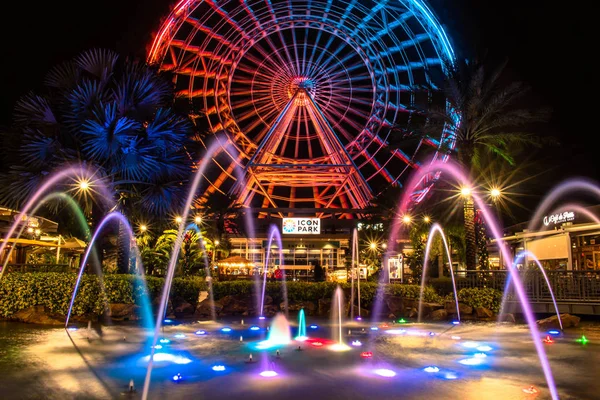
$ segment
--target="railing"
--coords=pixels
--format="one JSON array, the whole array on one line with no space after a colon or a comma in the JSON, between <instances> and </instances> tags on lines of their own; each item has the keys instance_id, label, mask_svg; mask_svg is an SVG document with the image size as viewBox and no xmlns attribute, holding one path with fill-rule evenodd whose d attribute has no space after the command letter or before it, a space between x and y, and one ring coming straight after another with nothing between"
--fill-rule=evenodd
<instances>
[{"instance_id":1,"label":"railing","mask_svg":"<svg viewBox=\"0 0 600 400\"><path fill-rule=\"evenodd\" d=\"M545 271L557 301L562 302L600 302L600 271L589 272L585 271ZM455 274L457 289L466 288L481 288L486 287L504 291L509 271L503 270L495 270L493 271L462 271ZM533 302L542 302L551 301L551 295L542 273L537 270L527 270L519 273L529 300Z\"/></svg>"},{"instance_id":2,"label":"railing","mask_svg":"<svg viewBox=\"0 0 600 400\"><path fill-rule=\"evenodd\" d=\"M76 268L73 268L67 264L9 264L5 267L7 268L6 272L19 272L23 273L38 272L72 272L76 270Z\"/></svg>"}]
</instances>

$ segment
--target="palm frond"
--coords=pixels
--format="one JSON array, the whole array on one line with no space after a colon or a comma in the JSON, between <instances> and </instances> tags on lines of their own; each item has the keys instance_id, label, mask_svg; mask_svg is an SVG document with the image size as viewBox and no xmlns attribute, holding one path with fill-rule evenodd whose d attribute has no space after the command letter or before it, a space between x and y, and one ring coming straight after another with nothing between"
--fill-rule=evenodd
<instances>
[{"instance_id":1,"label":"palm frond","mask_svg":"<svg viewBox=\"0 0 600 400\"><path fill-rule=\"evenodd\" d=\"M112 75L114 67L118 58L118 54L110 50L104 49L91 49L80 54L75 60L77 66L87 72L104 82Z\"/></svg>"},{"instance_id":2,"label":"palm frond","mask_svg":"<svg viewBox=\"0 0 600 400\"><path fill-rule=\"evenodd\" d=\"M76 65L73 61L67 61L52 68L45 77L44 84L49 87L62 90L70 90L76 86L80 77L80 72Z\"/></svg>"},{"instance_id":3,"label":"palm frond","mask_svg":"<svg viewBox=\"0 0 600 400\"><path fill-rule=\"evenodd\" d=\"M14 110L14 117L15 123L19 125L40 126L44 126L56 124L57 121L53 111L47 99L41 96L36 95L33 93L29 93L18 100Z\"/></svg>"}]
</instances>

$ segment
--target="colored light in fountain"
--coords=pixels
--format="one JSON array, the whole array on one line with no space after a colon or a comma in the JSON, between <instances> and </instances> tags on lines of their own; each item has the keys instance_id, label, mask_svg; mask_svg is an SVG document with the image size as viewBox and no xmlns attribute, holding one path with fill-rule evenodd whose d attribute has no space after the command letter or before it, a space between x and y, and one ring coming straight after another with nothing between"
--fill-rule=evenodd
<instances>
[{"instance_id":1,"label":"colored light in fountain","mask_svg":"<svg viewBox=\"0 0 600 400\"><path fill-rule=\"evenodd\" d=\"M361 358L372 358L373 354L373 353L369 351L365 351L360 354Z\"/></svg>"},{"instance_id":2,"label":"colored light in fountain","mask_svg":"<svg viewBox=\"0 0 600 400\"><path fill-rule=\"evenodd\" d=\"M429 366L425 368L424 367L424 371L430 373L435 373L439 372L439 368L435 366Z\"/></svg>"},{"instance_id":3,"label":"colored light in fountain","mask_svg":"<svg viewBox=\"0 0 600 400\"><path fill-rule=\"evenodd\" d=\"M429 332L429 336L435 336L435 333L433 332Z\"/></svg>"},{"instance_id":4,"label":"colored light in fountain","mask_svg":"<svg viewBox=\"0 0 600 400\"><path fill-rule=\"evenodd\" d=\"M460 321L452 321L452 324L455 325L459 325L460 323Z\"/></svg>"},{"instance_id":5,"label":"colored light in fountain","mask_svg":"<svg viewBox=\"0 0 600 400\"><path fill-rule=\"evenodd\" d=\"M170 319L165 319L164 322L166 324L167 324L174 322Z\"/></svg>"},{"instance_id":6,"label":"colored light in fountain","mask_svg":"<svg viewBox=\"0 0 600 400\"><path fill-rule=\"evenodd\" d=\"M481 365L484 361L484 359L480 358L473 357L464 359L458 361L460 364L470 366L474 366Z\"/></svg>"},{"instance_id":7,"label":"colored light in fountain","mask_svg":"<svg viewBox=\"0 0 600 400\"><path fill-rule=\"evenodd\" d=\"M206 331L204 330L199 330L194 333L199 336L206 335Z\"/></svg>"},{"instance_id":8,"label":"colored light in fountain","mask_svg":"<svg viewBox=\"0 0 600 400\"><path fill-rule=\"evenodd\" d=\"M557 336L560 335L560 331L556 330L551 330L547 332L551 335Z\"/></svg>"},{"instance_id":9,"label":"colored light in fountain","mask_svg":"<svg viewBox=\"0 0 600 400\"><path fill-rule=\"evenodd\" d=\"M275 377L279 375L274 371L270 370L266 371L262 371L260 374L260 376L268 378Z\"/></svg>"},{"instance_id":10,"label":"colored light in fountain","mask_svg":"<svg viewBox=\"0 0 600 400\"><path fill-rule=\"evenodd\" d=\"M323 343L321 342L315 341L317 342L311 342L311 346L312 345L316 347L322 347L323 345Z\"/></svg>"},{"instance_id":11,"label":"colored light in fountain","mask_svg":"<svg viewBox=\"0 0 600 400\"><path fill-rule=\"evenodd\" d=\"M523 392L527 394L537 394L538 392L538 391L533 385L531 386L523 389Z\"/></svg>"},{"instance_id":12,"label":"colored light in fountain","mask_svg":"<svg viewBox=\"0 0 600 400\"><path fill-rule=\"evenodd\" d=\"M454 340L461 340L461 337L459 336L453 335L455 336L451 336L451 339Z\"/></svg>"},{"instance_id":13,"label":"colored light in fountain","mask_svg":"<svg viewBox=\"0 0 600 400\"><path fill-rule=\"evenodd\" d=\"M362 319L359 315L357 318L356 316L356 321L362 321Z\"/></svg>"},{"instance_id":14,"label":"colored light in fountain","mask_svg":"<svg viewBox=\"0 0 600 400\"><path fill-rule=\"evenodd\" d=\"M163 348L162 345L158 344L158 345L153 346L153 348L159 350Z\"/></svg>"},{"instance_id":15,"label":"colored light in fountain","mask_svg":"<svg viewBox=\"0 0 600 400\"><path fill-rule=\"evenodd\" d=\"M182 377L180 373L177 374L172 377L172 380L175 382L180 382L182 379Z\"/></svg>"},{"instance_id":16,"label":"colored light in fountain","mask_svg":"<svg viewBox=\"0 0 600 400\"><path fill-rule=\"evenodd\" d=\"M318 325L310 325L310 328L314 330L317 329L318 329Z\"/></svg>"},{"instance_id":17,"label":"colored light in fountain","mask_svg":"<svg viewBox=\"0 0 600 400\"><path fill-rule=\"evenodd\" d=\"M309 338L306 336L298 336L294 338L296 341L305 341Z\"/></svg>"},{"instance_id":18,"label":"colored light in fountain","mask_svg":"<svg viewBox=\"0 0 600 400\"><path fill-rule=\"evenodd\" d=\"M75 327L69 327L68 330L71 331L75 331L78 329Z\"/></svg>"},{"instance_id":19,"label":"colored light in fountain","mask_svg":"<svg viewBox=\"0 0 600 400\"><path fill-rule=\"evenodd\" d=\"M387 328L390 326L386 323L384 323L379 326L382 328Z\"/></svg>"},{"instance_id":20,"label":"colored light in fountain","mask_svg":"<svg viewBox=\"0 0 600 400\"><path fill-rule=\"evenodd\" d=\"M385 332L389 334L400 335L405 334L407 331L404 329L390 329Z\"/></svg>"},{"instance_id":21,"label":"colored light in fountain","mask_svg":"<svg viewBox=\"0 0 600 400\"><path fill-rule=\"evenodd\" d=\"M549 344L554 343L554 341L550 335L547 335L543 340L544 343Z\"/></svg>"},{"instance_id":22,"label":"colored light in fountain","mask_svg":"<svg viewBox=\"0 0 600 400\"><path fill-rule=\"evenodd\" d=\"M216 365L212 367L212 370L216 372L220 372L225 371L225 366L221 365Z\"/></svg>"},{"instance_id":23,"label":"colored light in fountain","mask_svg":"<svg viewBox=\"0 0 600 400\"><path fill-rule=\"evenodd\" d=\"M186 337L186 335L181 333L177 334L175 334L174 337L178 339L182 339Z\"/></svg>"},{"instance_id":24,"label":"colored light in fountain","mask_svg":"<svg viewBox=\"0 0 600 400\"><path fill-rule=\"evenodd\" d=\"M371 327L370 330L374 331L378 331L380 329L377 327Z\"/></svg>"},{"instance_id":25,"label":"colored light in fountain","mask_svg":"<svg viewBox=\"0 0 600 400\"><path fill-rule=\"evenodd\" d=\"M582 337L577 339L576 338L576 342L583 344L581 345L586 345L589 341L590 340L586 338L585 335L582 335Z\"/></svg>"},{"instance_id":26,"label":"colored light in fountain","mask_svg":"<svg viewBox=\"0 0 600 400\"><path fill-rule=\"evenodd\" d=\"M170 343L170 340L165 338L162 339L161 338L159 342L163 344L167 344Z\"/></svg>"},{"instance_id":27,"label":"colored light in fountain","mask_svg":"<svg viewBox=\"0 0 600 400\"><path fill-rule=\"evenodd\" d=\"M481 352L487 352L492 350L492 347L491 347L487 345L484 345L476 347L477 350Z\"/></svg>"},{"instance_id":28,"label":"colored light in fountain","mask_svg":"<svg viewBox=\"0 0 600 400\"><path fill-rule=\"evenodd\" d=\"M225 327L221 329L222 332L227 333L231 332L232 330L232 329L228 327Z\"/></svg>"},{"instance_id":29,"label":"colored light in fountain","mask_svg":"<svg viewBox=\"0 0 600 400\"><path fill-rule=\"evenodd\" d=\"M463 342L461 345L466 348L477 348L479 345L480 347L479 343L471 341L465 341L467 342Z\"/></svg>"},{"instance_id":30,"label":"colored light in fountain","mask_svg":"<svg viewBox=\"0 0 600 400\"><path fill-rule=\"evenodd\" d=\"M448 380L454 380L458 378L456 374L452 372L449 372L444 374L444 378Z\"/></svg>"},{"instance_id":31,"label":"colored light in fountain","mask_svg":"<svg viewBox=\"0 0 600 400\"><path fill-rule=\"evenodd\" d=\"M373 372L376 374L383 377L392 377L396 376L396 372L393 371L388 369L378 369Z\"/></svg>"},{"instance_id":32,"label":"colored light in fountain","mask_svg":"<svg viewBox=\"0 0 600 400\"><path fill-rule=\"evenodd\" d=\"M256 326L251 326L250 329L252 331L256 331L260 330L260 327Z\"/></svg>"},{"instance_id":33,"label":"colored light in fountain","mask_svg":"<svg viewBox=\"0 0 600 400\"><path fill-rule=\"evenodd\" d=\"M401 318L401 319L397 321L399 322L397 323L404 324L407 322L405 319Z\"/></svg>"},{"instance_id":34,"label":"colored light in fountain","mask_svg":"<svg viewBox=\"0 0 600 400\"><path fill-rule=\"evenodd\" d=\"M483 353L476 353L472 356L475 358L484 359L482 358L487 358L487 354Z\"/></svg>"},{"instance_id":35,"label":"colored light in fountain","mask_svg":"<svg viewBox=\"0 0 600 400\"><path fill-rule=\"evenodd\" d=\"M188 364L192 362L192 360L188 358L183 356L175 355L168 353L155 353L152 361L159 363L164 362L168 362L176 364L183 365ZM150 358L150 355L141 358L144 362L148 362Z\"/></svg>"},{"instance_id":36,"label":"colored light in fountain","mask_svg":"<svg viewBox=\"0 0 600 400\"><path fill-rule=\"evenodd\" d=\"M265 316L261 316L260 315L259 320L265 320L266 317Z\"/></svg>"},{"instance_id":37,"label":"colored light in fountain","mask_svg":"<svg viewBox=\"0 0 600 400\"><path fill-rule=\"evenodd\" d=\"M351 342L351 345L357 347L358 347L362 346L362 342L359 341L359 340L355 340Z\"/></svg>"},{"instance_id":38,"label":"colored light in fountain","mask_svg":"<svg viewBox=\"0 0 600 400\"><path fill-rule=\"evenodd\" d=\"M346 351L350 349L350 347L343 343L336 343L329 346L329 348L330 350L338 352Z\"/></svg>"}]
</instances>

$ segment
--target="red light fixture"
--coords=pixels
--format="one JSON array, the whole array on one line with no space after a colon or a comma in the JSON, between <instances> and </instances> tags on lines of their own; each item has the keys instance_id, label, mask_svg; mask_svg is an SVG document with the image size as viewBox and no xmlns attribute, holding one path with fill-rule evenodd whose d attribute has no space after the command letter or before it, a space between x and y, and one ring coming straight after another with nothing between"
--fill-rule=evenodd
<instances>
[{"instance_id":1,"label":"red light fixture","mask_svg":"<svg viewBox=\"0 0 600 400\"><path fill-rule=\"evenodd\" d=\"M373 354L371 353L373 352L367 351L360 353L361 358L372 358Z\"/></svg>"}]
</instances>

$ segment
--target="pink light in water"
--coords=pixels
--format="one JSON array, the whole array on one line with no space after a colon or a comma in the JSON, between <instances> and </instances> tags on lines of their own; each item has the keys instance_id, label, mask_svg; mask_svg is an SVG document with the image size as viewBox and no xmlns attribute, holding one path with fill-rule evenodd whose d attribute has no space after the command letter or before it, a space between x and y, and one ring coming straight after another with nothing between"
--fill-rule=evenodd
<instances>
[{"instance_id":1,"label":"pink light in water","mask_svg":"<svg viewBox=\"0 0 600 400\"><path fill-rule=\"evenodd\" d=\"M378 369L373 372L376 374L383 377L392 377L396 376L396 372L393 371L388 369Z\"/></svg>"},{"instance_id":2,"label":"pink light in water","mask_svg":"<svg viewBox=\"0 0 600 400\"><path fill-rule=\"evenodd\" d=\"M515 289L529 328L552 399L559 399L558 394L550 366L541 340L537 332L536 320L518 272L513 264L509 262L506 265L513 280ZM413 194L423 180L441 171L447 173L462 186L473 187L461 169L454 165L441 162L434 162L418 169L406 185L396 215L406 215L412 199ZM498 242L499 249L505 262L512 259L512 255L505 243L499 241L503 236L498 224L492 216L486 205L476 193L470 194L479 209L493 236ZM399 221L393 225L387 247L392 250L397 242L398 232L403 223ZM543 211L554 199L550 200L553 194L543 202L536 215L532 221L537 221ZM588 183L585 187L600 196L600 189L595 185ZM561 186L561 191L569 185Z\"/></svg>"},{"instance_id":3,"label":"pink light in water","mask_svg":"<svg viewBox=\"0 0 600 400\"><path fill-rule=\"evenodd\" d=\"M274 371L262 371L260 374L260 376L268 378L278 376L278 374Z\"/></svg>"}]
</instances>

